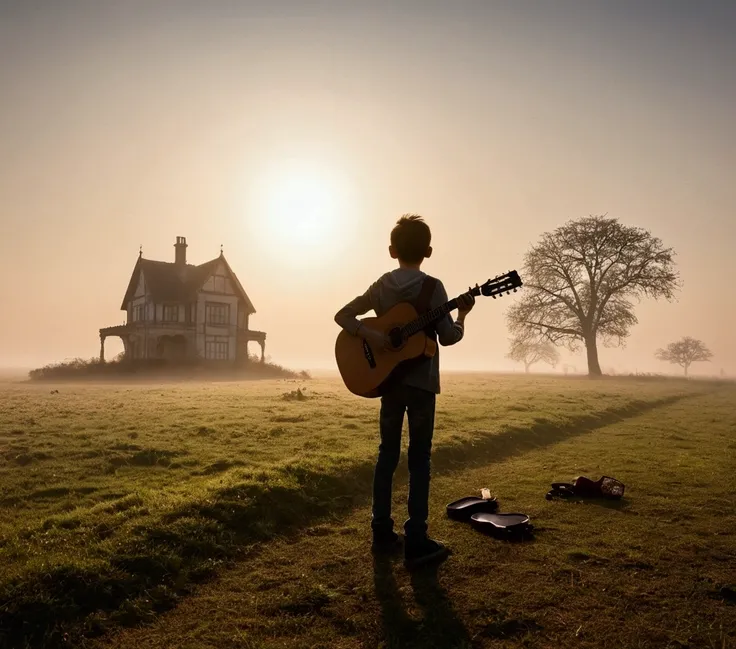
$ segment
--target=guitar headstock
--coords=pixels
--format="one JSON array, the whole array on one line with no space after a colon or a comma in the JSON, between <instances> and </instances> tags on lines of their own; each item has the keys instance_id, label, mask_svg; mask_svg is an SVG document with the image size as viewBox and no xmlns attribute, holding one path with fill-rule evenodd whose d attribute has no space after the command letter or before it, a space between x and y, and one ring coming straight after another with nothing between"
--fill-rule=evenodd
<instances>
[{"instance_id":1,"label":"guitar headstock","mask_svg":"<svg viewBox=\"0 0 736 649\"><path fill-rule=\"evenodd\" d=\"M488 280L478 288L483 296L496 298L497 295L502 297L504 293L516 292L523 284L516 270L512 270L504 274Z\"/></svg>"}]
</instances>

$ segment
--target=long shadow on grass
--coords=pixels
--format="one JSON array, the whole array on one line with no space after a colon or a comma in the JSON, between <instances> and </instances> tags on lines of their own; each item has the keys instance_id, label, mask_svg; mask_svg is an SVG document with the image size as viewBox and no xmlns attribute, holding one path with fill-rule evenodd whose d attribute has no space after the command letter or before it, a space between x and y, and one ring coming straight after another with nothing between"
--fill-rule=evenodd
<instances>
[{"instance_id":1,"label":"long shadow on grass","mask_svg":"<svg viewBox=\"0 0 736 649\"><path fill-rule=\"evenodd\" d=\"M420 621L413 620L408 614L397 584L391 559L386 556L375 556L374 561L374 581L375 591L381 607L383 628L383 639L387 648L408 649L430 649L438 646L444 649L459 649L469 647L471 643L469 634L463 623L454 610L452 603L438 579L438 565L430 566L411 574L411 583L415 602L422 610L424 618Z\"/></svg>"},{"instance_id":2,"label":"long shadow on grass","mask_svg":"<svg viewBox=\"0 0 736 649\"><path fill-rule=\"evenodd\" d=\"M121 540L100 567L85 567L71 563L33 572L15 580L0 582L0 647L35 647L52 648L74 645L80 636L95 637L115 626L140 623L175 605L178 598L189 593L193 584L214 576L223 562L239 557L243 548L279 535L289 535L323 517L337 517L370 499L373 460L357 462L339 474L329 474L297 465L285 467L279 475L254 480L211 494L206 501L191 502L166 515L161 521L140 525L129 538ZM488 434L470 442L435 447L433 454L433 470L446 473L476 465L497 462L676 402L690 395L677 395L650 402L639 402L558 423L540 422Z\"/></svg>"},{"instance_id":3,"label":"long shadow on grass","mask_svg":"<svg viewBox=\"0 0 736 649\"><path fill-rule=\"evenodd\" d=\"M510 457L555 444L563 441L646 413L657 408L671 405L683 399L695 395L674 395L650 402L639 401L628 404L624 407L610 408L600 412L576 417L570 421L558 423L547 421L535 422L528 426L510 427L506 428L499 433L480 433L479 437L471 442L435 447L432 456L432 466L435 471L443 473L504 461Z\"/></svg>"}]
</instances>

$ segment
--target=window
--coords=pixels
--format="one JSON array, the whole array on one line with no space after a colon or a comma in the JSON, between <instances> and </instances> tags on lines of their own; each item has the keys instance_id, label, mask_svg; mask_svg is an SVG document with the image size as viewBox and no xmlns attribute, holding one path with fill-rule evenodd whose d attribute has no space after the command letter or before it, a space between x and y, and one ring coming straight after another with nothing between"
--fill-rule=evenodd
<instances>
[{"instance_id":1,"label":"window","mask_svg":"<svg viewBox=\"0 0 736 649\"><path fill-rule=\"evenodd\" d=\"M133 307L132 318L134 322L141 321L145 320L145 305L137 305Z\"/></svg>"},{"instance_id":2,"label":"window","mask_svg":"<svg viewBox=\"0 0 736 649\"><path fill-rule=\"evenodd\" d=\"M162 322L178 322L179 318L179 309L178 305L163 305L163 313Z\"/></svg>"},{"instance_id":3,"label":"window","mask_svg":"<svg viewBox=\"0 0 736 649\"><path fill-rule=\"evenodd\" d=\"M206 323L210 325L227 325L230 321L230 305L221 303L206 303Z\"/></svg>"},{"instance_id":4,"label":"window","mask_svg":"<svg viewBox=\"0 0 736 649\"><path fill-rule=\"evenodd\" d=\"M229 356L229 346L228 341L206 341L205 346L205 358L211 360L228 360Z\"/></svg>"}]
</instances>

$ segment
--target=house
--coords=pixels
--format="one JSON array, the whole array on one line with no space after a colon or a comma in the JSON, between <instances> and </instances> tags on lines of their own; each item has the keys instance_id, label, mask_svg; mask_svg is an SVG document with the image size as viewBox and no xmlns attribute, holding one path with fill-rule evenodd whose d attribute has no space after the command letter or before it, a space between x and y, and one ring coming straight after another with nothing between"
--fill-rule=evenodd
<instances>
[{"instance_id":1,"label":"house","mask_svg":"<svg viewBox=\"0 0 736 649\"><path fill-rule=\"evenodd\" d=\"M123 342L126 360L161 359L173 360L198 358L213 361L233 363L248 359L248 343L254 342L261 346L261 362L264 362L266 333L249 329L249 317L255 313L255 308L221 251L219 257L199 265L188 265L186 255L187 244L185 237L176 237L174 263L144 259L141 251L132 273L121 307L127 314L127 324L100 329L100 361L105 362L105 339L110 336L120 337Z\"/></svg>"}]
</instances>

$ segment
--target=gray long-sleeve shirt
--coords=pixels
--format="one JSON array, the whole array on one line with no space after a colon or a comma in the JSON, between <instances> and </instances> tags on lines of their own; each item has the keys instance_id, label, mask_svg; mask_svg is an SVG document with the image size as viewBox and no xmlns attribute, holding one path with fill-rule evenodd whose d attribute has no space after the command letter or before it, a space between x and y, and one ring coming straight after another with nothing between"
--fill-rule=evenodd
<instances>
[{"instance_id":1,"label":"gray long-sleeve shirt","mask_svg":"<svg viewBox=\"0 0 736 649\"><path fill-rule=\"evenodd\" d=\"M373 310L379 317L399 302L412 302L417 299L426 274L420 270L399 268L384 274L367 289L364 294L358 296L338 311L335 317L336 323L352 335L356 334L360 321L357 317ZM435 356L423 359L412 366L400 380L404 384L440 394L439 349ZM458 343L463 337L463 327L448 314L434 325L440 345L449 346ZM428 308L433 309L449 301L442 282L438 280Z\"/></svg>"}]
</instances>

